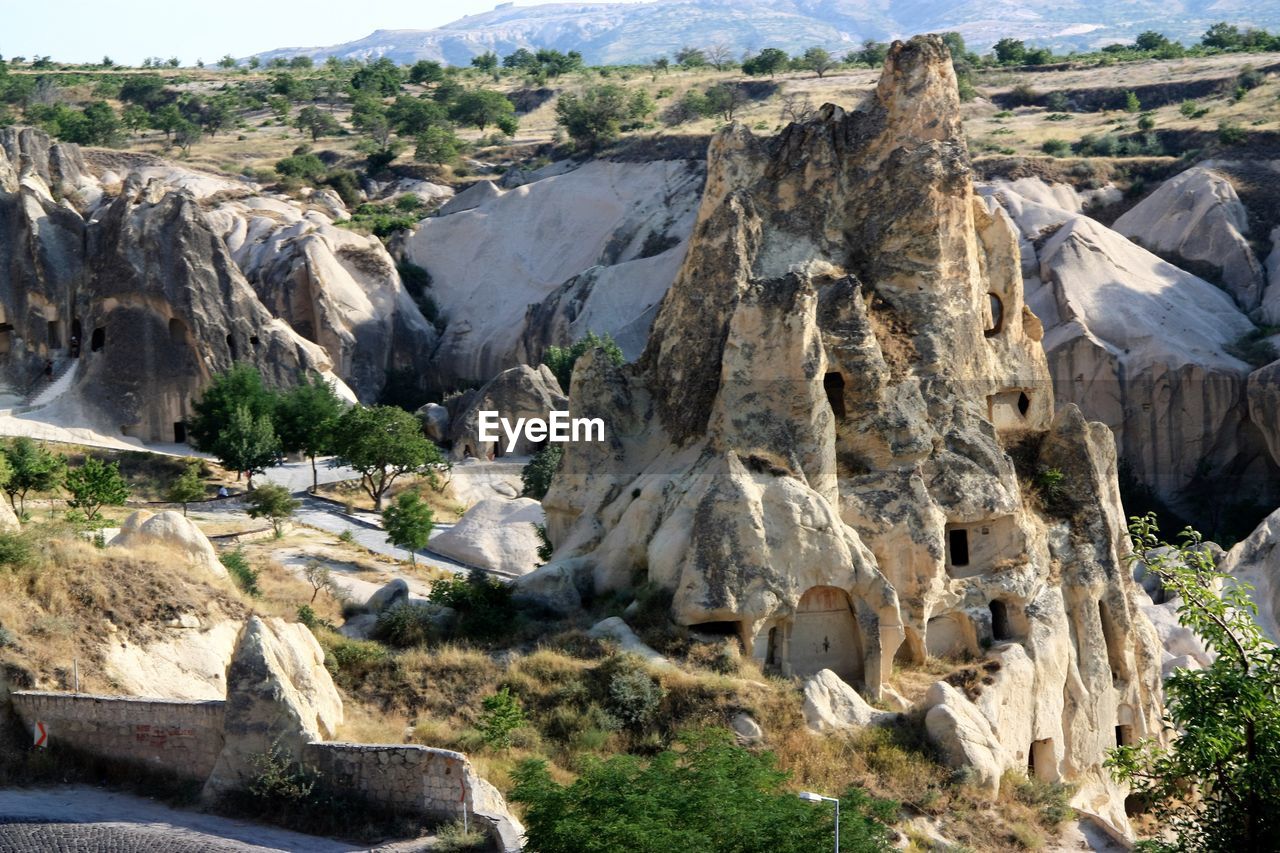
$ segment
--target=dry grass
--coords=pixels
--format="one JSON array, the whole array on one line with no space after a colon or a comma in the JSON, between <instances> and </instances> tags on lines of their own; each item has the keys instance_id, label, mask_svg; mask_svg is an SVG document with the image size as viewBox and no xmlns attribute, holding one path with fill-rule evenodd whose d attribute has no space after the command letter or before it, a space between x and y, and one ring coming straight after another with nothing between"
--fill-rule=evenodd
<instances>
[{"instance_id":1,"label":"dry grass","mask_svg":"<svg viewBox=\"0 0 1280 853\"><path fill-rule=\"evenodd\" d=\"M465 510L447 484L441 489L434 488L426 477L406 476L400 478L393 484L384 497L384 506L389 505L399 495L406 492L415 492L432 508L436 522L456 522ZM338 501L358 510L375 511L372 500L356 479L321 485L318 494L323 497Z\"/></svg>"}]
</instances>

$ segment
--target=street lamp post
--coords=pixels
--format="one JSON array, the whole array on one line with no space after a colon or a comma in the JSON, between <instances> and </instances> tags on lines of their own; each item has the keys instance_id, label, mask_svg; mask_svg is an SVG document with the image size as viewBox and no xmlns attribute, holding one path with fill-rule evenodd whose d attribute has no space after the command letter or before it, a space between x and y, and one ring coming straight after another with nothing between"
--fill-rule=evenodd
<instances>
[{"instance_id":1,"label":"street lamp post","mask_svg":"<svg viewBox=\"0 0 1280 853\"><path fill-rule=\"evenodd\" d=\"M812 792L805 791L798 794L799 798L808 802L832 802L835 806L835 853L840 853L839 833L840 829L839 825L840 819L840 803L839 799L825 796Z\"/></svg>"}]
</instances>

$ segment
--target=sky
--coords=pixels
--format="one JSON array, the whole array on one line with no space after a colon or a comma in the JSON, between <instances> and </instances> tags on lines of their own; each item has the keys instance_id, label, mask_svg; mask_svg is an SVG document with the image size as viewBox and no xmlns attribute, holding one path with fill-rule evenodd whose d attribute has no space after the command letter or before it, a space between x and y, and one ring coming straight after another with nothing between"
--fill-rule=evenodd
<instances>
[{"instance_id":1,"label":"sky","mask_svg":"<svg viewBox=\"0 0 1280 853\"><path fill-rule=\"evenodd\" d=\"M491 10L498 0L241 0L0 0L0 56L49 55L58 62L99 62L105 54L118 63L137 65L147 56L178 57L184 65L193 65L198 58L210 64L227 53L240 58L279 47L324 46L358 39L377 29L429 29L465 16ZM540 5L533 2L519 2L519 6Z\"/></svg>"}]
</instances>

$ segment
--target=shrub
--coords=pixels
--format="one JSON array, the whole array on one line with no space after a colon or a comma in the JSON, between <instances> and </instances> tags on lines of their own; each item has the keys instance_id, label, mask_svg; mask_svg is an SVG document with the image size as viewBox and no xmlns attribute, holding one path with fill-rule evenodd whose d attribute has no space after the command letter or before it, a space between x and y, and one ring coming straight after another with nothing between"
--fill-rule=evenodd
<instances>
[{"instance_id":1,"label":"shrub","mask_svg":"<svg viewBox=\"0 0 1280 853\"><path fill-rule=\"evenodd\" d=\"M543 355L542 362L548 366L556 377L563 391L567 393L569 389L574 366L579 358L591 349L600 348L614 365L620 365L626 362L621 349L608 333L599 337L591 330L584 337L570 346L566 347L550 346Z\"/></svg>"},{"instance_id":2,"label":"shrub","mask_svg":"<svg viewBox=\"0 0 1280 853\"><path fill-rule=\"evenodd\" d=\"M1133 113L1137 113L1141 111L1141 103L1135 92L1131 91L1126 91L1124 98L1124 108L1126 112Z\"/></svg>"},{"instance_id":3,"label":"shrub","mask_svg":"<svg viewBox=\"0 0 1280 853\"><path fill-rule=\"evenodd\" d=\"M436 853L466 853L470 851L483 851L488 849L488 837L483 831L473 826L467 826L461 821L455 821L441 827L437 832L436 839L430 849Z\"/></svg>"},{"instance_id":4,"label":"shrub","mask_svg":"<svg viewBox=\"0 0 1280 853\"><path fill-rule=\"evenodd\" d=\"M649 672L642 659L630 654L620 654L608 658L590 672L589 677L594 693L607 713L622 727L634 732L642 732L648 728L656 716L665 694L664 689Z\"/></svg>"},{"instance_id":5,"label":"shrub","mask_svg":"<svg viewBox=\"0 0 1280 853\"><path fill-rule=\"evenodd\" d=\"M275 538L279 539L283 534L283 525L301 505L300 501L292 497L287 487L276 484L266 484L259 487L248 493L245 499L248 515L252 518L266 518L270 521Z\"/></svg>"},{"instance_id":6,"label":"shrub","mask_svg":"<svg viewBox=\"0 0 1280 853\"><path fill-rule=\"evenodd\" d=\"M1068 110L1069 106L1069 102L1065 93L1060 91L1055 91L1048 94L1045 99L1045 105L1047 109L1053 112L1063 112Z\"/></svg>"},{"instance_id":7,"label":"shrub","mask_svg":"<svg viewBox=\"0 0 1280 853\"><path fill-rule=\"evenodd\" d=\"M430 594L430 601L453 609L459 615L454 631L457 636L480 640L490 640L510 633L517 613L512 602L512 590L510 586L490 577L483 570L473 569L466 578L457 577L433 583Z\"/></svg>"},{"instance_id":8,"label":"shrub","mask_svg":"<svg viewBox=\"0 0 1280 853\"><path fill-rule=\"evenodd\" d=\"M518 699L512 696L508 687L503 687L499 692L484 699L482 704L483 710L479 720L479 727L486 745L495 749L507 749L511 747L511 733L525 724L524 711Z\"/></svg>"},{"instance_id":9,"label":"shrub","mask_svg":"<svg viewBox=\"0 0 1280 853\"><path fill-rule=\"evenodd\" d=\"M530 460L522 469L522 495L540 500L546 496L563 454L563 446L559 444L550 444L535 453ZM542 555L540 548L539 557L545 559Z\"/></svg>"},{"instance_id":10,"label":"shrub","mask_svg":"<svg viewBox=\"0 0 1280 853\"><path fill-rule=\"evenodd\" d=\"M1056 157L1063 157L1069 154L1071 146L1067 141L1060 139L1054 138L1045 141L1040 148L1044 153Z\"/></svg>"},{"instance_id":11,"label":"shrub","mask_svg":"<svg viewBox=\"0 0 1280 853\"><path fill-rule=\"evenodd\" d=\"M376 642L346 638L336 634L321 634L321 640L326 652L325 666L339 683L347 685L358 684L368 675L382 665L389 657L386 648Z\"/></svg>"},{"instance_id":12,"label":"shrub","mask_svg":"<svg viewBox=\"0 0 1280 853\"><path fill-rule=\"evenodd\" d=\"M433 621L431 612L423 606L406 602L401 602L379 613L372 632L374 638L389 645L400 648L407 648L422 645L437 637L438 632Z\"/></svg>"},{"instance_id":13,"label":"shrub","mask_svg":"<svg viewBox=\"0 0 1280 853\"><path fill-rule=\"evenodd\" d=\"M1148 131L1153 130L1156 124L1154 117L1151 113L1143 113L1139 118L1137 123L1139 130Z\"/></svg>"},{"instance_id":14,"label":"shrub","mask_svg":"<svg viewBox=\"0 0 1280 853\"><path fill-rule=\"evenodd\" d=\"M234 550L224 553L219 558L238 587L247 594L253 597L258 597L261 593L258 585L259 571L250 565L242 547L238 547Z\"/></svg>"},{"instance_id":15,"label":"shrub","mask_svg":"<svg viewBox=\"0 0 1280 853\"><path fill-rule=\"evenodd\" d=\"M1008 772L1002 780L1002 791L1006 784L1010 784L1012 794L1016 800L1039 811L1041 822L1047 827L1054 827L1072 818L1075 814L1069 802L1074 792L1072 786L1063 783L1046 781Z\"/></svg>"},{"instance_id":16,"label":"shrub","mask_svg":"<svg viewBox=\"0 0 1280 853\"><path fill-rule=\"evenodd\" d=\"M1252 330L1225 347L1228 353L1255 367L1264 366L1280 358L1280 354L1268 338L1280 331L1277 327L1263 327Z\"/></svg>"},{"instance_id":17,"label":"shrub","mask_svg":"<svg viewBox=\"0 0 1280 853\"><path fill-rule=\"evenodd\" d=\"M1226 120L1224 120L1219 123L1217 131L1218 140L1222 145L1229 146L1242 144L1246 139L1247 135L1245 130L1238 125Z\"/></svg>"},{"instance_id":18,"label":"shrub","mask_svg":"<svg viewBox=\"0 0 1280 853\"><path fill-rule=\"evenodd\" d=\"M1029 106L1035 104L1040 97L1038 92L1034 88L1027 84L1017 84L1011 91L1009 97L1012 102L1015 106Z\"/></svg>"}]
</instances>

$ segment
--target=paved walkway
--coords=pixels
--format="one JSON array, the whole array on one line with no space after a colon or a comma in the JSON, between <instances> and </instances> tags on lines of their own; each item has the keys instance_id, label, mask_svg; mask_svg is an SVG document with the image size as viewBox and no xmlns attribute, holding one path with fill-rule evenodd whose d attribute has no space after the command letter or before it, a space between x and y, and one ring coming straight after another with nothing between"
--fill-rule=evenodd
<instances>
[{"instance_id":1,"label":"paved walkway","mask_svg":"<svg viewBox=\"0 0 1280 853\"><path fill-rule=\"evenodd\" d=\"M48 851L93 851L97 853L131 853L135 851L155 851L159 853L247 853L259 851L296 851L310 853L346 853L369 850L402 851L427 849L431 841L423 839L374 848L293 832L270 826L197 812L178 810L138 796L83 786L61 786L52 788L0 790L0 850L16 853L44 853Z\"/></svg>"}]
</instances>

